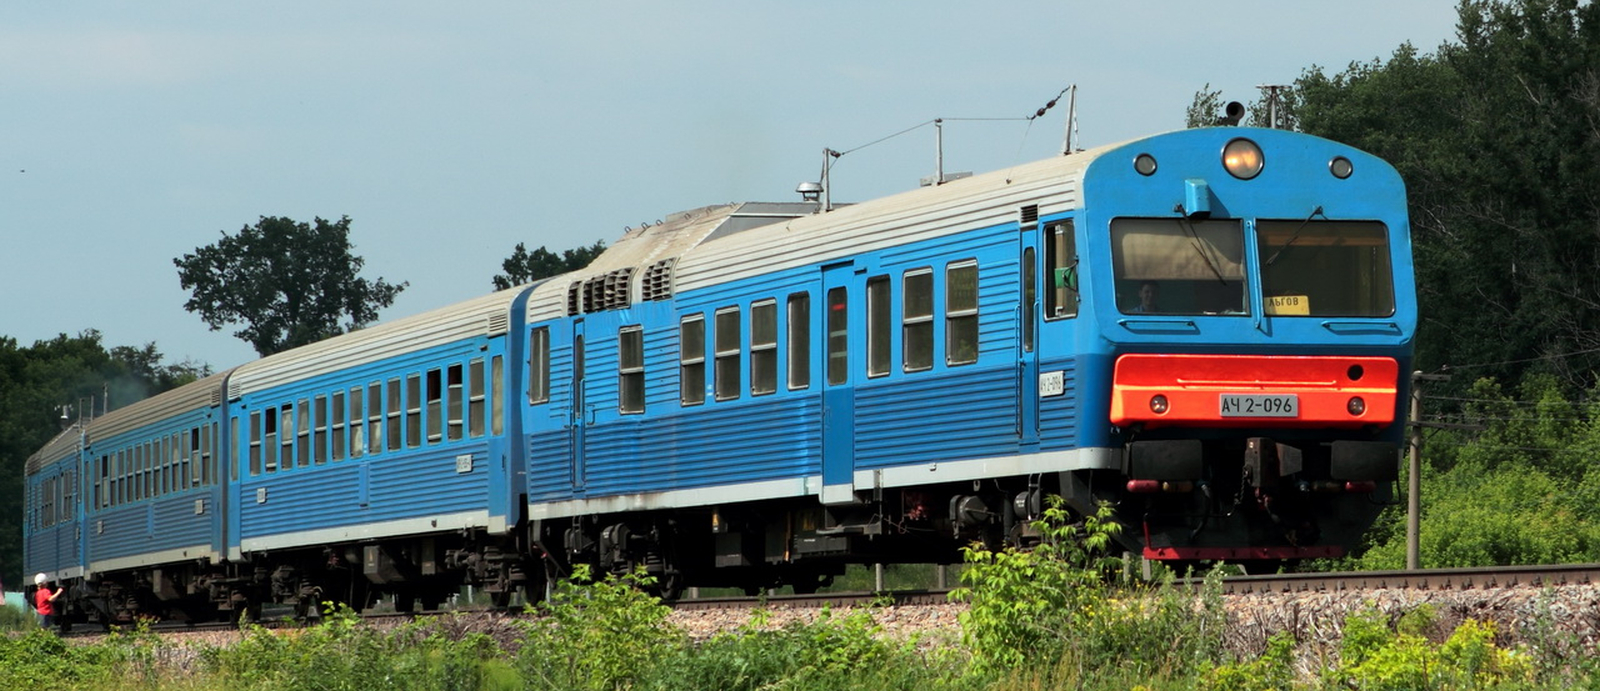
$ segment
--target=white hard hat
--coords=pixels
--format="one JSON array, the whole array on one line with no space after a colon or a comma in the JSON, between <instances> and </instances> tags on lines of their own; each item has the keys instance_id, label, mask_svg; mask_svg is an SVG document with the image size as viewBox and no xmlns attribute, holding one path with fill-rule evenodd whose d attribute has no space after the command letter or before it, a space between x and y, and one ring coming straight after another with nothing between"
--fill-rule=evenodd
<instances>
[{"instance_id":1,"label":"white hard hat","mask_svg":"<svg viewBox=\"0 0 1600 691\"><path fill-rule=\"evenodd\" d=\"M45 584L47 580L46 576L42 573L37 573L34 578L34 582L36 586L41 586Z\"/></svg>"}]
</instances>

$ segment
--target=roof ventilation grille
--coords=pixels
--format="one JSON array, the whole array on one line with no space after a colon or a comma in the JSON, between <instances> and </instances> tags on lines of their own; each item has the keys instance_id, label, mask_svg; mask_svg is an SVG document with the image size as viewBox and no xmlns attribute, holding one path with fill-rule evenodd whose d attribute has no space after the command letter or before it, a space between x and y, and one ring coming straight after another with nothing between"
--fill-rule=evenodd
<instances>
[{"instance_id":1,"label":"roof ventilation grille","mask_svg":"<svg viewBox=\"0 0 1600 691\"><path fill-rule=\"evenodd\" d=\"M672 286L673 270L676 262L676 258L668 258L654 263L647 269L642 282L642 299L646 301L657 301L670 299L673 294Z\"/></svg>"},{"instance_id":2,"label":"roof ventilation grille","mask_svg":"<svg viewBox=\"0 0 1600 691\"><path fill-rule=\"evenodd\" d=\"M1037 228L1039 215L1037 205L1026 205L1019 208L1019 230L1025 231Z\"/></svg>"}]
</instances>

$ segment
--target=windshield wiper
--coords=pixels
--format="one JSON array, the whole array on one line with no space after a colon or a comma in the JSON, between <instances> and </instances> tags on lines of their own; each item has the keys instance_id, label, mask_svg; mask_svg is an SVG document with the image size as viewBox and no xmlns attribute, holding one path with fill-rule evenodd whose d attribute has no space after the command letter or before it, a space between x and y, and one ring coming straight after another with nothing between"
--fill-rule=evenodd
<instances>
[{"instance_id":1,"label":"windshield wiper","mask_svg":"<svg viewBox=\"0 0 1600 691\"><path fill-rule=\"evenodd\" d=\"M1180 225L1188 235L1191 241L1191 245L1202 258L1213 273L1222 285L1227 286L1227 281L1213 260L1205 251L1200 244L1197 233L1187 222L1185 217L1180 216L1178 219Z\"/></svg>"},{"instance_id":2,"label":"windshield wiper","mask_svg":"<svg viewBox=\"0 0 1600 691\"><path fill-rule=\"evenodd\" d=\"M1302 231L1313 218L1319 215L1326 217L1320 204L1313 209L1310 215L1302 222L1290 236L1286 243L1281 247L1270 257L1265 261L1264 266L1270 266L1275 262L1277 258L1298 240Z\"/></svg>"}]
</instances>

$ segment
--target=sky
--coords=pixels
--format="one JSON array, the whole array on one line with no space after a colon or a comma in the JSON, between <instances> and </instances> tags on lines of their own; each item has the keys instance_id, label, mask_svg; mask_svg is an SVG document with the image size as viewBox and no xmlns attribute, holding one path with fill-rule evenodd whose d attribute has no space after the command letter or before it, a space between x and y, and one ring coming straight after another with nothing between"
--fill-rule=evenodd
<instances>
[{"instance_id":1,"label":"sky","mask_svg":"<svg viewBox=\"0 0 1600 691\"><path fill-rule=\"evenodd\" d=\"M205 363L220 371L256 357L231 327L215 332L187 310L173 260L266 217L352 219L351 238L367 278L410 283L379 319L404 317L484 294L518 242L555 251L619 238L625 228L705 205L741 201L796 201L795 184L818 179L825 147L847 152L831 170L832 199L858 202L910 189L935 170L934 118L943 118L944 170L985 172L1060 153L1067 99L1038 120L1023 120L1069 85L1076 85L1077 141L1085 148L1183 127L1185 108L1208 83L1228 100L1255 101L1260 84L1287 84L1313 65L1335 73L1351 63L1385 59L1406 41L1428 54L1455 37L1455 5L1443 0L1319 0L1052 2L889 1L463 2L282 0L266 3L11 0L0 7L0 334L22 344L98 329L106 346L155 344L169 362Z\"/></svg>"}]
</instances>

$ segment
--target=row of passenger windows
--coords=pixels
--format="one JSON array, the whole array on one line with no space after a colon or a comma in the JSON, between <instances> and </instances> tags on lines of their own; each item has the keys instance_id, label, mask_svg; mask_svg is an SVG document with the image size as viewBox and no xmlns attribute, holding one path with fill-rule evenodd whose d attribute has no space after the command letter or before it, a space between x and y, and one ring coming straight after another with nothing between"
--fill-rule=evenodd
<instances>
[{"instance_id":1,"label":"row of passenger windows","mask_svg":"<svg viewBox=\"0 0 1600 691\"><path fill-rule=\"evenodd\" d=\"M711 314L710 393L718 401L738 399L747 391L753 397L778 392L780 359L785 365L783 383L790 390L803 390L811 384L811 297L799 291L784 298L762 300L749 304L749 347L742 343L743 306L720 307ZM901 367L906 373L932 370L937 354L934 320L944 318L944 362L951 367L976 363L979 349L978 264L971 259L948 263L944 268L943 302L935 301L935 272L928 266L901 273ZM707 394L707 315L693 313L680 319L678 338L680 398L682 407L704 404ZM867 283L867 377L885 376L891 370L892 288L890 275L870 276ZM618 331L618 408L625 415L645 412L645 368L643 327L629 324ZM836 286L827 292L825 360L829 385L843 384L849 379L848 288ZM533 329L530 340L528 401L533 404L548 402L550 393L550 336L548 326ZM779 342L780 307L786 327L782 348ZM581 354L574 364L582 378Z\"/></svg>"},{"instance_id":2,"label":"row of passenger windows","mask_svg":"<svg viewBox=\"0 0 1600 691\"><path fill-rule=\"evenodd\" d=\"M495 356L489 360L487 377L482 359L387 379L268 407L249 413L249 464L251 476L307 466L451 441L502 434L504 417L502 389L494 384L503 377L503 357Z\"/></svg>"},{"instance_id":3,"label":"row of passenger windows","mask_svg":"<svg viewBox=\"0 0 1600 691\"><path fill-rule=\"evenodd\" d=\"M101 455L93 461L90 506L104 508L167 495L197 487L214 485L219 482L217 446L220 442L217 422L201 425L157 439L136 444Z\"/></svg>"},{"instance_id":4,"label":"row of passenger windows","mask_svg":"<svg viewBox=\"0 0 1600 691\"><path fill-rule=\"evenodd\" d=\"M45 479L31 487L28 505L31 509L28 516L30 530L38 530L72 520L76 513L77 491L77 469L67 469L61 474Z\"/></svg>"}]
</instances>

